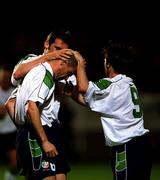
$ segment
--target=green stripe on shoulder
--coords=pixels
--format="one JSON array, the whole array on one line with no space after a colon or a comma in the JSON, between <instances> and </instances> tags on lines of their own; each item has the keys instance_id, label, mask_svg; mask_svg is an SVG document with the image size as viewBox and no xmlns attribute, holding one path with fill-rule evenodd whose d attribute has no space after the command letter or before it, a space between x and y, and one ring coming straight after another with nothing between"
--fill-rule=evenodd
<instances>
[{"instance_id":1,"label":"green stripe on shoulder","mask_svg":"<svg viewBox=\"0 0 160 180\"><path fill-rule=\"evenodd\" d=\"M100 79L99 81L95 83L101 90L105 89L111 85L113 83L111 81L104 79Z\"/></svg>"},{"instance_id":2,"label":"green stripe on shoulder","mask_svg":"<svg viewBox=\"0 0 160 180\"><path fill-rule=\"evenodd\" d=\"M46 69L46 73L43 81L50 90L53 86L54 84L54 82L53 77L51 73L47 70Z\"/></svg>"},{"instance_id":3,"label":"green stripe on shoulder","mask_svg":"<svg viewBox=\"0 0 160 180\"><path fill-rule=\"evenodd\" d=\"M21 64L22 62L27 60L29 58L33 57L37 57L37 55L33 54L29 54L25 56L26 57L21 58L19 62L16 64Z\"/></svg>"},{"instance_id":4,"label":"green stripe on shoulder","mask_svg":"<svg viewBox=\"0 0 160 180\"><path fill-rule=\"evenodd\" d=\"M33 54L29 54L27 55L23 58L21 59L26 60L31 57L37 57L37 55Z\"/></svg>"}]
</instances>

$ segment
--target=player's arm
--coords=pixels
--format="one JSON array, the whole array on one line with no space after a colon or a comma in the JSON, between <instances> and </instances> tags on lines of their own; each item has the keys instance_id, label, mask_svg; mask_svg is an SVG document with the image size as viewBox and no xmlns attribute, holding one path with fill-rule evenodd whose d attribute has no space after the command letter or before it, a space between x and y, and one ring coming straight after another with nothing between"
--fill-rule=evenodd
<instances>
[{"instance_id":1,"label":"player's arm","mask_svg":"<svg viewBox=\"0 0 160 180\"><path fill-rule=\"evenodd\" d=\"M71 81L67 82L66 83L63 90L65 95L70 97L76 102L81 105L85 106L86 104L84 100L84 98L82 94L82 92L81 94L78 90L77 84L76 86L73 85Z\"/></svg>"},{"instance_id":2,"label":"player's arm","mask_svg":"<svg viewBox=\"0 0 160 180\"><path fill-rule=\"evenodd\" d=\"M13 98L8 98L8 99L5 104L5 108L11 119L16 127L18 128L18 125L16 124L15 117L15 108L16 98L15 97Z\"/></svg>"},{"instance_id":3,"label":"player's arm","mask_svg":"<svg viewBox=\"0 0 160 180\"><path fill-rule=\"evenodd\" d=\"M77 81L78 91L83 94L85 94L87 91L89 84L88 78L86 72L86 68L85 70L86 65L85 61L81 55L77 52L74 52L74 54L78 63L77 70L77 76L76 74Z\"/></svg>"},{"instance_id":4,"label":"player's arm","mask_svg":"<svg viewBox=\"0 0 160 180\"><path fill-rule=\"evenodd\" d=\"M9 115L13 122L15 122L14 116L15 112L15 106L16 98L10 98L6 101L5 106L5 107Z\"/></svg>"},{"instance_id":5,"label":"player's arm","mask_svg":"<svg viewBox=\"0 0 160 180\"><path fill-rule=\"evenodd\" d=\"M20 80L18 79L24 78L25 75L34 67L41 63L43 63L47 61L55 59L60 58L64 60L65 60L70 57L68 56L73 53L72 52L72 51L68 49L64 49L60 50L56 50L53 52L52 52L45 54L38 58L32 61L25 63L18 64L15 68L14 72L13 73L13 78L16 80Z\"/></svg>"},{"instance_id":6,"label":"player's arm","mask_svg":"<svg viewBox=\"0 0 160 180\"><path fill-rule=\"evenodd\" d=\"M38 107L36 103L32 101L29 101L28 104L28 108L27 113L29 121L35 130L38 136L41 143L43 149L47 156L48 157L53 157L58 154L58 153L55 146L51 143L49 142L42 125L41 122L40 117L40 113Z\"/></svg>"}]
</instances>

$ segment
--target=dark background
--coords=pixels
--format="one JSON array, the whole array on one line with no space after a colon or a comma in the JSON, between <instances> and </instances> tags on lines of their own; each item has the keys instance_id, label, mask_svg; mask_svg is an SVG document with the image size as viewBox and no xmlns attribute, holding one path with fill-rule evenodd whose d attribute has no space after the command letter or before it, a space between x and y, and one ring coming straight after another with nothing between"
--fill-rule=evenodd
<instances>
[{"instance_id":1,"label":"dark background","mask_svg":"<svg viewBox=\"0 0 160 180\"><path fill-rule=\"evenodd\" d=\"M82 1L70 2L71 1L47 2L43 3L39 2L20 2L16 3L8 2L1 4L0 19L0 58L1 63L5 62L13 66L24 56L29 53L41 54L43 50L43 43L48 33L53 30L57 30L61 29L70 30L75 38L77 44L76 49L80 51L87 61L87 72L90 79L95 80L104 77L103 58L100 52L109 39L127 42L134 44L135 63L131 70L131 75L136 82L139 89L150 92L159 92L160 90L159 76L160 58L160 29L159 25L160 19L158 5L154 2L137 3L136 1L124 2L108 1L104 2L98 1L86 3Z\"/></svg>"},{"instance_id":2,"label":"dark background","mask_svg":"<svg viewBox=\"0 0 160 180\"><path fill-rule=\"evenodd\" d=\"M159 76L160 58L160 32L153 26L150 30L144 26L140 27L138 23L128 27L126 23L124 27L122 24L115 28L114 26L104 27L103 26L98 29L94 29L93 27L87 28L78 29L71 26L65 26L51 25L50 27L38 29L34 28L28 29L11 29L3 30L0 35L0 47L1 51L0 55L1 63L5 62L13 66L23 57L28 53L41 54L43 51L43 43L47 35L51 30L60 29L69 29L76 40L76 50L79 50L87 61L87 72L90 79L96 80L104 76L103 62L103 58L101 54L102 48L104 47L108 40L113 39L113 40L122 41L130 43L134 45L134 51L135 61L131 70L131 75L136 82L137 86L143 90L148 91L156 92L160 90Z\"/></svg>"}]
</instances>

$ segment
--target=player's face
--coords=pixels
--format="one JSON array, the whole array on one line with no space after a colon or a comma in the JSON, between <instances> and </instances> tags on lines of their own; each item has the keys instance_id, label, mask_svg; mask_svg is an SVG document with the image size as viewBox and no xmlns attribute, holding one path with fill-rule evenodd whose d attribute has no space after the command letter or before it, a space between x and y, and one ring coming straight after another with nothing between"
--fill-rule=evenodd
<instances>
[{"instance_id":1,"label":"player's face","mask_svg":"<svg viewBox=\"0 0 160 180\"><path fill-rule=\"evenodd\" d=\"M72 75L76 72L76 68L69 66L67 62L65 61L61 61L59 68L59 69L55 74L55 78L59 80L68 78L68 77Z\"/></svg>"},{"instance_id":2,"label":"player's face","mask_svg":"<svg viewBox=\"0 0 160 180\"><path fill-rule=\"evenodd\" d=\"M51 52L53 52L55 50L68 49L69 48L68 44L63 41L62 39L58 38L54 40L56 41L50 45L49 50Z\"/></svg>"},{"instance_id":3,"label":"player's face","mask_svg":"<svg viewBox=\"0 0 160 180\"><path fill-rule=\"evenodd\" d=\"M68 49L69 47L70 46L61 39L60 38L56 38L54 44L53 42L50 46L49 44L50 43L46 40L44 44L44 54L55 51L56 50L64 49Z\"/></svg>"}]
</instances>

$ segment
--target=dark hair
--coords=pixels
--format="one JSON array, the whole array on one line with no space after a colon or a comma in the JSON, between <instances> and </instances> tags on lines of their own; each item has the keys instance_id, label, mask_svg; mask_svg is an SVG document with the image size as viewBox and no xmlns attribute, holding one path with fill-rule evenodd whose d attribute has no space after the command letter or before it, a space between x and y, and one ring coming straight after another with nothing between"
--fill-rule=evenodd
<instances>
[{"instance_id":1,"label":"dark hair","mask_svg":"<svg viewBox=\"0 0 160 180\"><path fill-rule=\"evenodd\" d=\"M117 73L124 73L124 74L128 72L130 68L132 61L133 63L132 49L133 47L127 43L121 42L113 42L111 39L107 44L103 50L103 52L106 59L107 57L107 62L111 64L114 69Z\"/></svg>"},{"instance_id":2,"label":"dark hair","mask_svg":"<svg viewBox=\"0 0 160 180\"><path fill-rule=\"evenodd\" d=\"M74 48L74 44L75 42L73 37L70 31L60 31L56 32L58 31L53 31L50 33L49 34L47 37L47 41L48 39L49 45L50 45L55 42L55 39L59 38L63 40L64 42L68 44L69 48L72 48L70 49Z\"/></svg>"}]
</instances>

